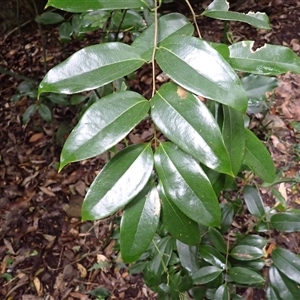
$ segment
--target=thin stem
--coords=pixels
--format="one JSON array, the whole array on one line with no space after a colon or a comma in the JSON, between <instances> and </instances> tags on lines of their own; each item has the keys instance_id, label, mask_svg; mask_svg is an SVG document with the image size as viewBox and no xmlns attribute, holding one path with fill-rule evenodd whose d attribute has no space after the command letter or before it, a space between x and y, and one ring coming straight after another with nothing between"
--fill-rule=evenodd
<instances>
[{"instance_id":1,"label":"thin stem","mask_svg":"<svg viewBox=\"0 0 300 300\"><path fill-rule=\"evenodd\" d=\"M121 20L119 25L115 34L114 40L117 41L119 33L120 33L122 24L123 24L127 11L127 10L126 8L123 12Z\"/></svg>"},{"instance_id":2,"label":"thin stem","mask_svg":"<svg viewBox=\"0 0 300 300\"><path fill-rule=\"evenodd\" d=\"M197 23L196 15L189 1L187 0L184 1L187 3L187 4L191 12L193 17L193 21L195 25L197 33L199 38L202 38L199 27Z\"/></svg>"},{"instance_id":3,"label":"thin stem","mask_svg":"<svg viewBox=\"0 0 300 300\"><path fill-rule=\"evenodd\" d=\"M155 80L156 82L155 70L156 72L155 65L155 57L157 44L158 28L158 7L157 0L155 0L154 3L154 32L153 49L151 62L152 66L152 97L154 96L156 89Z\"/></svg>"}]
</instances>

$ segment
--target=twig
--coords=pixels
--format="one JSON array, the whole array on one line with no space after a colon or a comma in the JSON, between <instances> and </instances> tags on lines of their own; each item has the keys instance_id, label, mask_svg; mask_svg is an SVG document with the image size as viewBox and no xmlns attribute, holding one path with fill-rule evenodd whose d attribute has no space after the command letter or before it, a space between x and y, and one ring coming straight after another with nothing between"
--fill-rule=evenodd
<instances>
[{"instance_id":1,"label":"twig","mask_svg":"<svg viewBox=\"0 0 300 300\"><path fill-rule=\"evenodd\" d=\"M202 38L199 28L199 27L197 23L196 15L189 1L187 0L184 1L187 3L187 4L191 12L193 17L193 21L195 25L197 32L199 38Z\"/></svg>"}]
</instances>

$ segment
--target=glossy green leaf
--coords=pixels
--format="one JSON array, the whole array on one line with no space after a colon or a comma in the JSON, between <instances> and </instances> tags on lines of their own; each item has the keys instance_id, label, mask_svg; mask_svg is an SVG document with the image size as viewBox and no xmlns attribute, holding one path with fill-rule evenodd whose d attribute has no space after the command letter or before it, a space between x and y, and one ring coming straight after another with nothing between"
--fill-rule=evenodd
<instances>
[{"instance_id":1,"label":"glossy green leaf","mask_svg":"<svg viewBox=\"0 0 300 300\"><path fill-rule=\"evenodd\" d=\"M211 226L208 230L210 240L215 248L219 251L223 253L227 253L227 246L225 241L222 235L219 231L212 227Z\"/></svg>"},{"instance_id":2,"label":"glossy green leaf","mask_svg":"<svg viewBox=\"0 0 300 300\"><path fill-rule=\"evenodd\" d=\"M103 0L99 1L83 0L79 1L69 0L49 0L46 7L52 6L59 9L71 12L85 12L97 10L101 9L104 10L122 9L137 8L141 8L146 6L146 2L142 0Z\"/></svg>"},{"instance_id":3,"label":"glossy green leaf","mask_svg":"<svg viewBox=\"0 0 300 300\"><path fill-rule=\"evenodd\" d=\"M234 208L232 204L233 203L225 203L223 207L221 209L221 233L224 234L225 234L230 227L232 223L234 215Z\"/></svg>"},{"instance_id":4,"label":"glossy green leaf","mask_svg":"<svg viewBox=\"0 0 300 300\"><path fill-rule=\"evenodd\" d=\"M57 13L49 11L48 11L40 15L38 15L35 19L35 21L38 23L47 25L60 23L60 22L64 21L64 20L63 16Z\"/></svg>"},{"instance_id":5,"label":"glossy green leaf","mask_svg":"<svg viewBox=\"0 0 300 300\"><path fill-rule=\"evenodd\" d=\"M245 128L246 144L244 163L258 176L262 179L267 182L271 182L275 179L276 175L274 164L269 152L259 139L249 130Z\"/></svg>"},{"instance_id":6,"label":"glossy green leaf","mask_svg":"<svg viewBox=\"0 0 300 300\"><path fill-rule=\"evenodd\" d=\"M150 101L151 109L151 116L154 122L164 134L169 139L178 145L182 149L204 164L211 168L223 173L232 174L229 155L225 147L219 127L215 120L205 105L195 96L179 87L173 83L168 83L163 85Z\"/></svg>"},{"instance_id":7,"label":"glossy green leaf","mask_svg":"<svg viewBox=\"0 0 300 300\"><path fill-rule=\"evenodd\" d=\"M207 177L197 162L192 157L181 150L175 145L169 142L161 143L157 149L154 156L156 170L164 188L164 191L168 199L172 201L185 215L196 222L209 226L217 226L220 224L221 214L218 200L210 183Z\"/></svg>"},{"instance_id":8,"label":"glossy green leaf","mask_svg":"<svg viewBox=\"0 0 300 300\"><path fill-rule=\"evenodd\" d=\"M96 177L89 189L85 197L82 208L82 216L83 220L94 220L107 217L117 211L128 203L144 188L150 177L153 167L153 156L151 146L148 144L141 144L130 146L118 153L110 160Z\"/></svg>"},{"instance_id":9,"label":"glossy green leaf","mask_svg":"<svg viewBox=\"0 0 300 300\"><path fill-rule=\"evenodd\" d=\"M51 92L69 94L95 89L117 79L129 74L139 68L144 62L136 51L130 46L126 44L115 42L89 46L78 51L60 64L51 69L46 75L40 84L38 93L39 95L44 92Z\"/></svg>"},{"instance_id":10,"label":"glossy green leaf","mask_svg":"<svg viewBox=\"0 0 300 300\"><path fill-rule=\"evenodd\" d=\"M279 296L275 290L271 285L268 285L266 292L266 299L269 300L283 300L283 299L279 297Z\"/></svg>"},{"instance_id":11,"label":"glossy green leaf","mask_svg":"<svg viewBox=\"0 0 300 300\"><path fill-rule=\"evenodd\" d=\"M207 262L219 268L224 269L226 268L226 261L225 256L224 256L218 252L215 248L209 245L203 244L199 247L199 252L202 259Z\"/></svg>"},{"instance_id":12,"label":"glossy green leaf","mask_svg":"<svg viewBox=\"0 0 300 300\"><path fill-rule=\"evenodd\" d=\"M271 226L275 229L279 231L286 232L293 232L300 231L300 216L297 214L292 213L288 212L282 212L284 213L279 213L272 215L270 220Z\"/></svg>"},{"instance_id":13,"label":"glossy green leaf","mask_svg":"<svg viewBox=\"0 0 300 300\"><path fill-rule=\"evenodd\" d=\"M128 204L125 208L122 216L120 228L120 241L122 258L124 262L128 263L136 261L146 250L150 244L153 237L157 229L160 215L160 206L161 206L158 192L156 187L146 186L135 199Z\"/></svg>"},{"instance_id":14,"label":"glossy green leaf","mask_svg":"<svg viewBox=\"0 0 300 300\"><path fill-rule=\"evenodd\" d=\"M126 91L125 92L115 93L109 95L94 103L84 114L77 125L73 130L67 140L62 150L61 157L60 170L68 163L81 160L99 155L109 149L121 140L146 116L149 109L149 102L140 95L134 92Z\"/></svg>"},{"instance_id":15,"label":"glossy green leaf","mask_svg":"<svg viewBox=\"0 0 300 300\"><path fill-rule=\"evenodd\" d=\"M51 122L52 120L52 115L51 111L48 106L42 103L41 102L38 106L38 112L42 119L47 122Z\"/></svg>"},{"instance_id":16,"label":"glossy green leaf","mask_svg":"<svg viewBox=\"0 0 300 300\"><path fill-rule=\"evenodd\" d=\"M256 187L252 186L245 186L244 189L243 193L244 195L244 199L246 203L247 208L251 214L259 218L265 215L265 210L262 198L261 198L259 190Z\"/></svg>"},{"instance_id":17,"label":"glossy green leaf","mask_svg":"<svg viewBox=\"0 0 300 300\"><path fill-rule=\"evenodd\" d=\"M230 107L223 105L223 126L222 133L225 145L228 151L230 156L231 164L234 175L237 175L241 168L242 163L244 159L245 145L245 140L244 121L243 114L240 112Z\"/></svg>"},{"instance_id":18,"label":"glossy green leaf","mask_svg":"<svg viewBox=\"0 0 300 300\"><path fill-rule=\"evenodd\" d=\"M224 284L220 286L219 287L216 291L215 293L214 300L230 300L230 295L229 290L227 284Z\"/></svg>"},{"instance_id":19,"label":"glossy green leaf","mask_svg":"<svg viewBox=\"0 0 300 300\"><path fill-rule=\"evenodd\" d=\"M229 269L228 273L232 280L238 284L249 285L249 286L254 285L263 285L263 284L265 280L261 275L256 272L251 270L247 268L239 267L233 267Z\"/></svg>"},{"instance_id":20,"label":"glossy green leaf","mask_svg":"<svg viewBox=\"0 0 300 300\"><path fill-rule=\"evenodd\" d=\"M214 0L206 9L202 14L203 15L216 19L230 21L240 21L261 29L271 29L268 16L264 13L256 12L258 13L250 12L246 14L237 12L228 11L229 9L229 3L225 0Z\"/></svg>"},{"instance_id":21,"label":"glossy green leaf","mask_svg":"<svg viewBox=\"0 0 300 300\"><path fill-rule=\"evenodd\" d=\"M178 240L176 240L177 251L182 267L186 269L189 273L189 274L193 274L195 272L199 269L198 258L198 250L196 246L190 246Z\"/></svg>"},{"instance_id":22,"label":"glossy green leaf","mask_svg":"<svg viewBox=\"0 0 300 300\"><path fill-rule=\"evenodd\" d=\"M292 281L288 278L282 273L278 271L276 267L272 266L271 266L269 270L269 278L271 286L274 290L275 294L280 295L278 296L284 300L299 300L300 290L296 283Z\"/></svg>"},{"instance_id":23,"label":"glossy green leaf","mask_svg":"<svg viewBox=\"0 0 300 300\"><path fill-rule=\"evenodd\" d=\"M249 99L248 104L247 113L251 113L254 114L265 111L267 107L265 100L267 99L267 94L273 91L276 86L277 88L279 81L274 77L270 77L259 75L250 74L249 76L246 76L241 79L244 88L247 94Z\"/></svg>"},{"instance_id":24,"label":"glossy green leaf","mask_svg":"<svg viewBox=\"0 0 300 300\"><path fill-rule=\"evenodd\" d=\"M254 260L260 258L264 256L264 254L263 250L259 248L254 246L242 245L237 245L239 246L235 246L230 252L230 255L234 258L238 260L247 261Z\"/></svg>"},{"instance_id":25,"label":"glossy green leaf","mask_svg":"<svg viewBox=\"0 0 300 300\"><path fill-rule=\"evenodd\" d=\"M299 256L296 255L290 251L282 248L276 248L272 253L272 259L275 267L277 268L289 278L294 281L300 284L300 260Z\"/></svg>"},{"instance_id":26,"label":"glossy green leaf","mask_svg":"<svg viewBox=\"0 0 300 300\"><path fill-rule=\"evenodd\" d=\"M157 43L159 44L164 40L172 35L181 36L187 35L190 36L194 33L194 27L184 15L177 13L169 13L159 18L158 23ZM133 41L132 46L140 53L142 58L147 61L150 61L152 57L154 44L154 33L155 31L154 26L155 26L153 22L147 29L143 31L141 35L140 35Z\"/></svg>"},{"instance_id":27,"label":"glossy green leaf","mask_svg":"<svg viewBox=\"0 0 300 300\"><path fill-rule=\"evenodd\" d=\"M259 271L263 269L264 268L266 264L265 265L265 260L262 258L257 259L248 261L244 260L238 260L231 257L230 258L230 263L235 267L242 267L251 269L255 271Z\"/></svg>"},{"instance_id":28,"label":"glossy green leaf","mask_svg":"<svg viewBox=\"0 0 300 300\"><path fill-rule=\"evenodd\" d=\"M193 37L182 36L182 37L175 36L167 39L161 43L156 53L156 58L157 62L163 71L169 75L175 82L193 93L216 101L232 107L240 111L245 112L247 107L247 97L245 92L237 75L223 57L206 42L201 39Z\"/></svg>"},{"instance_id":29,"label":"glossy green leaf","mask_svg":"<svg viewBox=\"0 0 300 300\"><path fill-rule=\"evenodd\" d=\"M162 203L162 223L167 230L169 231L172 236L179 240L188 245L195 245L200 242L201 234L199 227L199 225L188 217L166 196L162 185L158 185L159 189L160 198Z\"/></svg>"},{"instance_id":30,"label":"glossy green leaf","mask_svg":"<svg viewBox=\"0 0 300 300\"><path fill-rule=\"evenodd\" d=\"M247 245L257 247L263 250L267 243L267 240L261 236L253 234L249 235L248 234L241 238L238 237L237 240L237 244L240 245Z\"/></svg>"},{"instance_id":31,"label":"glossy green leaf","mask_svg":"<svg viewBox=\"0 0 300 300\"><path fill-rule=\"evenodd\" d=\"M300 59L290 48L282 46L266 44L262 47L255 50L252 49L254 44L254 41L244 41L233 44L229 47L230 53L230 65L235 69L244 72L263 75L278 75L289 71L295 73L300 73Z\"/></svg>"},{"instance_id":32,"label":"glossy green leaf","mask_svg":"<svg viewBox=\"0 0 300 300\"><path fill-rule=\"evenodd\" d=\"M224 270L214 266L209 266L201 268L192 275L192 279L194 280L194 284L205 284L210 282L217 278Z\"/></svg>"},{"instance_id":33,"label":"glossy green leaf","mask_svg":"<svg viewBox=\"0 0 300 300\"><path fill-rule=\"evenodd\" d=\"M71 36L73 32L73 29L71 24L69 23L71 22L64 22L60 25L59 30L59 37L62 43L66 43L70 41L71 41Z\"/></svg>"}]
</instances>

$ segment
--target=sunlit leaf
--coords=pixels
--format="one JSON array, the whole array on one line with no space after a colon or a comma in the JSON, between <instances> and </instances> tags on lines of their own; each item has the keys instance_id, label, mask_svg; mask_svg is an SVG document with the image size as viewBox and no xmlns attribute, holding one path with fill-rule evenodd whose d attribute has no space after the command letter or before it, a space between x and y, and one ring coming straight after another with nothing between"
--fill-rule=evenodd
<instances>
[{"instance_id":1,"label":"sunlit leaf","mask_svg":"<svg viewBox=\"0 0 300 300\"><path fill-rule=\"evenodd\" d=\"M89 46L78 51L63 62L51 69L46 75L40 84L38 93L49 92L69 94L95 89L112 81L120 78L138 69L144 62L136 51L130 46L126 44L115 42L107 43Z\"/></svg>"},{"instance_id":2,"label":"sunlit leaf","mask_svg":"<svg viewBox=\"0 0 300 300\"><path fill-rule=\"evenodd\" d=\"M300 73L300 59L290 48L282 46L266 44L262 47L255 50L252 49L254 44L254 41L244 41L233 44L229 47L230 53L230 65L235 69L244 72L263 75L278 75L289 71L295 73Z\"/></svg>"},{"instance_id":3,"label":"sunlit leaf","mask_svg":"<svg viewBox=\"0 0 300 300\"><path fill-rule=\"evenodd\" d=\"M136 196L134 200L129 203L125 208L122 216L120 228L120 238L121 252L123 261L129 263L137 260L147 249L157 229L160 215L160 206L161 206L157 188L149 184Z\"/></svg>"},{"instance_id":4,"label":"sunlit leaf","mask_svg":"<svg viewBox=\"0 0 300 300\"><path fill-rule=\"evenodd\" d=\"M245 112L247 107L247 96L237 75L223 57L205 41L194 37L182 36L183 37L174 36L167 39L161 43L156 53L156 60L162 70L166 73L177 83L193 93L216 101L232 107L240 111Z\"/></svg>"},{"instance_id":5,"label":"sunlit leaf","mask_svg":"<svg viewBox=\"0 0 300 300\"><path fill-rule=\"evenodd\" d=\"M61 155L60 170L68 163L81 160L99 155L109 149L116 144L122 139L146 116L149 109L149 102L139 94L128 91L115 93L109 95L94 103L84 114L77 125L73 130L67 140L63 148Z\"/></svg>"},{"instance_id":6,"label":"sunlit leaf","mask_svg":"<svg viewBox=\"0 0 300 300\"><path fill-rule=\"evenodd\" d=\"M198 224L194 221L189 218L182 212L179 209L170 199L168 199L164 192L162 185L158 185L160 197L162 204L162 223L164 226L170 233L173 237L188 245L195 245L200 242L201 234Z\"/></svg>"},{"instance_id":7,"label":"sunlit leaf","mask_svg":"<svg viewBox=\"0 0 300 300\"><path fill-rule=\"evenodd\" d=\"M196 222L210 226L217 226L220 224L221 214L218 201L213 189L207 177L197 162L192 157L181 150L172 143L168 142L160 144L155 153L155 168L162 183L166 196L187 216Z\"/></svg>"},{"instance_id":8,"label":"sunlit leaf","mask_svg":"<svg viewBox=\"0 0 300 300\"><path fill-rule=\"evenodd\" d=\"M212 115L205 105L196 97L190 93L172 83L168 83L163 85L151 100L151 116L154 122L165 135L182 149L207 166L220 172L232 174L229 155L225 147L219 127Z\"/></svg>"},{"instance_id":9,"label":"sunlit leaf","mask_svg":"<svg viewBox=\"0 0 300 300\"><path fill-rule=\"evenodd\" d=\"M262 29L271 29L268 16L264 13L256 12L250 12L246 14L237 12L228 11L229 7L229 3L225 0L214 0L206 9L202 14L209 17L221 20L232 21L238 21L247 23L255 27Z\"/></svg>"},{"instance_id":10,"label":"sunlit leaf","mask_svg":"<svg viewBox=\"0 0 300 300\"><path fill-rule=\"evenodd\" d=\"M140 144L127 147L115 155L106 165L97 176L90 187L85 197L82 208L82 216L83 220L94 220L104 218L119 210L132 200L144 188L150 177L153 167L153 156L151 146L148 144Z\"/></svg>"}]
</instances>

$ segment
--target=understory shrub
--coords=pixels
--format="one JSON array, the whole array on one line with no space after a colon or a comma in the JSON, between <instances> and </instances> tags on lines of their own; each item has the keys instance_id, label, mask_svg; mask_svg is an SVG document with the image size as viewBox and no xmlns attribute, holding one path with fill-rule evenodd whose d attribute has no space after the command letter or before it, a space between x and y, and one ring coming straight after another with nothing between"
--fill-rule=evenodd
<instances>
[{"instance_id":1,"label":"understory shrub","mask_svg":"<svg viewBox=\"0 0 300 300\"><path fill-rule=\"evenodd\" d=\"M255 174L266 187L273 187L280 181L270 155L265 146L247 127L247 113L253 112L253 106L259 109L267 91L272 91L278 82L272 76L288 72L300 73L300 58L287 47L267 44L255 50L253 41L242 41L230 44L207 42L201 38L201 27L195 21L197 16L188 1L193 21L178 13L161 14L160 7L163 1L129 0L112 1L108 0L91 1L49 0L48 5L70 12L82 14L78 17L94 30L97 24L106 33L105 42L83 48L49 71L39 85L38 94L47 93L75 94L110 86L110 91L96 101L86 110L66 141L62 150L59 171L69 163L87 159L109 151L112 157L95 179L86 194L82 209L82 220L95 220L105 218L122 210L120 229L120 251L124 262L133 263L130 268L132 273L142 272L147 285L163 299L243 299L238 294L238 287L257 287L266 289L266 299L298 299L300 279L300 257L290 251L275 245L271 232L291 232L300 230L300 211L287 207L277 190L277 204L273 207L265 207L257 183L251 174ZM263 30L271 29L267 15L259 12L246 14L230 11L226 0L215 0L202 12L200 16L223 20L244 22ZM129 89L122 78L130 76L145 64L152 64L153 92L150 100ZM141 138L134 144L126 137L146 118L151 118L153 134L150 139ZM240 223L240 230L231 230L236 215L251 214L251 225ZM169 80L159 86L155 84L157 65ZM116 153L114 146L124 139L125 148ZM128 32L133 41L128 45Z\"/></svg>"}]
</instances>

